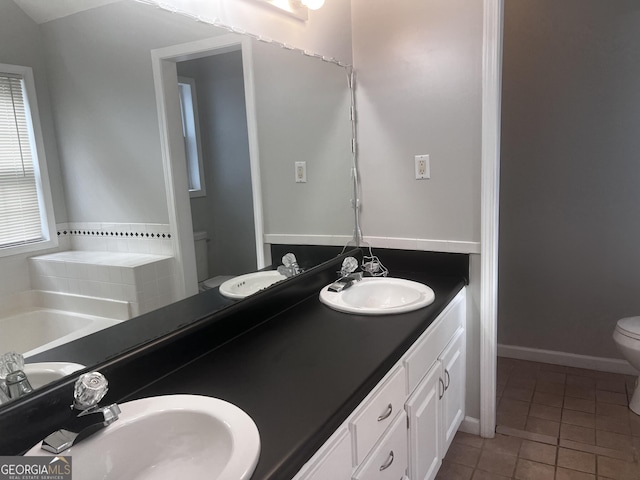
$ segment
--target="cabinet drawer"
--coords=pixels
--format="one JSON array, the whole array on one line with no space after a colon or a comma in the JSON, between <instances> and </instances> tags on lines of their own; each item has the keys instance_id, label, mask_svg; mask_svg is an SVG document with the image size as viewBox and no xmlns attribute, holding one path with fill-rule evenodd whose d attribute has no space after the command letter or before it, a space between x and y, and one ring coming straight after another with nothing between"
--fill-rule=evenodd
<instances>
[{"instance_id":1,"label":"cabinet drawer","mask_svg":"<svg viewBox=\"0 0 640 480\"><path fill-rule=\"evenodd\" d=\"M407 373L407 393L410 394L416 388L420 381L424 377L460 326L464 326L466 315L465 291L462 290L441 315L437 322L431 326L427 330L406 355L403 364Z\"/></svg>"},{"instance_id":2,"label":"cabinet drawer","mask_svg":"<svg viewBox=\"0 0 640 480\"><path fill-rule=\"evenodd\" d=\"M360 464L384 432L403 409L406 387L406 379L403 366L398 366L389 377L361 407L350 422L350 429L352 433L354 445L354 466Z\"/></svg>"},{"instance_id":3,"label":"cabinet drawer","mask_svg":"<svg viewBox=\"0 0 640 480\"><path fill-rule=\"evenodd\" d=\"M356 472L353 478L355 480L400 480L405 474L407 469L408 459L408 448L406 415L403 411L402 414L397 416L390 429L384 436L379 444L371 453L362 465Z\"/></svg>"}]
</instances>

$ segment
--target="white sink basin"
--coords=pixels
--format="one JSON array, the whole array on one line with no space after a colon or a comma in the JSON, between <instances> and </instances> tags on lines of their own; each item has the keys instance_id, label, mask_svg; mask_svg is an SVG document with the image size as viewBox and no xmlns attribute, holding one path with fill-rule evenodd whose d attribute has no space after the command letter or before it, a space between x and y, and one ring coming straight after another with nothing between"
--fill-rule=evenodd
<instances>
[{"instance_id":1,"label":"white sink basin","mask_svg":"<svg viewBox=\"0 0 640 480\"><path fill-rule=\"evenodd\" d=\"M365 278L340 292L329 291L329 286L324 287L320 293L320 301L335 310L343 312L364 315L378 315L402 313L419 309L432 304L436 296L431 288L423 284L417 282L396 278L372 277L374 278Z\"/></svg>"},{"instance_id":2,"label":"white sink basin","mask_svg":"<svg viewBox=\"0 0 640 480\"><path fill-rule=\"evenodd\" d=\"M64 377L85 368L85 366L77 363L61 362L42 362L38 363L31 363L25 364L23 371L25 372L31 385L34 389L39 388L49 383Z\"/></svg>"},{"instance_id":3,"label":"white sink basin","mask_svg":"<svg viewBox=\"0 0 640 480\"><path fill-rule=\"evenodd\" d=\"M287 277L274 270L272 271L263 271L251 273L235 277L222 283L219 288L220 293L227 298L236 299L242 299L287 278Z\"/></svg>"},{"instance_id":4,"label":"white sink basin","mask_svg":"<svg viewBox=\"0 0 640 480\"><path fill-rule=\"evenodd\" d=\"M239 408L227 402L209 397L190 395L170 395L141 399L122 404L120 418L112 424L60 454L60 456L73 455L73 476L78 479L133 480L216 479L233 479L244 480L250 478L256 466L260 451L259 433L252 419ZM26 455L54 456L40 448L40 443L29 451Z\"/></svg>"}]
</instances>

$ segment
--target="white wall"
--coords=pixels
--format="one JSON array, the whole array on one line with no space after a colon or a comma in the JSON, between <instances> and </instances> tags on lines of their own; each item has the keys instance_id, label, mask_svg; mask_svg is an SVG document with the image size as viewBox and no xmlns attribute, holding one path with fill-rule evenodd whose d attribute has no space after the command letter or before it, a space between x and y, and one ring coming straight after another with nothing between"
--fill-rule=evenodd
<instances>
[{"instance_id":1,"label":"white wall","mask_svg":"<svg viewBox=\"0 0 640 480\"><path fill-rule=\"evenodd\" d=\"M637 213L640 207L640 169L638 165L640 112L640 62L640 7L635 0L603 2L596 0L521 0L505 3L505 19L502 115L498 340L503 344L601 357L620 357L611 336L618 318L640 314L640 226Z\"/></svg>"},{"instance_id":2,"label":"white wall","mask_svg":"<svg viewBox=\"0 0 640 480\"><path fill-rule=\"evenodd\" d=\"M352 0L353 59L357 74L358 157L362 186L362 208L361 223L364 236L373 246L479 253L480 216L482 27L483 3L479 0L425 0L409 2L390 2L383 0ZM468 315L468 356L467 415L479 418L479 304L480 256L471 255L471 279ZM430 154L432 179L417 181L414 175L414 158L415 154Z\"/></svg>"}]
</instances>

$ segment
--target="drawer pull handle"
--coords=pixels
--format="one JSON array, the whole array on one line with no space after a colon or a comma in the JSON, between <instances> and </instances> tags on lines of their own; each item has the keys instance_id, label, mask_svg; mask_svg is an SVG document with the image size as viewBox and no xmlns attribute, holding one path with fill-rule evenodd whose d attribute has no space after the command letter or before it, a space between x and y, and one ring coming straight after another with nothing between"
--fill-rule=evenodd
<instances>
[{"instance_id":1,"label":"drawer pull handle","mask_svg":"<svg viewBox=\"0 0 640 480\"><path fill-rule=\"evenodd\" d=\"M442 378L439 378L439 384L442 388L440 392L439 393L439 400L442 399L443 396L445 391L446 390L444 380L443 382Z\"/></svg>"},{"instance_id":2,"label":"drawer pull handle","mask_svg":"<svg viewBox=\"0 0 640 480\"><path fill-rule=\"evenodd\" d=\"M391 402L388 406L386 411L380 416L379 416L377 420L380 422L386 419L391 415L393 408Z\"/></svg>"},{"instance_id":3,"label":"drawer pull handle","mask_svg":"<svg viewBox=\"0 0 640 480\"><path fill-rule=\"evenodd\" d=\"M394 452L392 451L391 450L388 458L384 464L378 469L381 471L383 471L390 467L394 460Z\"/></svg>"},{"instance_id":4,"label":"drawer pull handle","mask_svg":"<svg viewBox=\"0 0 640 480\"><path fill-rule=\"evenodd\" d=\"M445 369L446 382L445 383L445 391L449 388L450 384L450 376L448 370Z\"/></svg>"}]
</instances>

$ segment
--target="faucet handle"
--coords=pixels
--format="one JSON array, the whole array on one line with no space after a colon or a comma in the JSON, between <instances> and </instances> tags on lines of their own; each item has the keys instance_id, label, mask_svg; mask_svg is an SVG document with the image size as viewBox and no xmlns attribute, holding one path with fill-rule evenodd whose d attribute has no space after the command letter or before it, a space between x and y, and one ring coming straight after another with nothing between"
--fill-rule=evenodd
<instances>
[{"instance_id":1,"label":"faucet handle","mask_svg":"<svg viewBox=\"0 0 640 480\"><path fill-rule=\"evenodd\" d=\"M106 394L108 390L108 380L99 372L89 372L80 376L76 382L74 388L74 407L80 410L87 410L97 405Z\"/></svg>"},{"instance_id":2,"label":"faucet handle","mask_svg":"<svg viewBox=\"0 0 640 480\"><path fill-rule=\"evenodd\" d=\"M7 375L17 371L20 371L24 369L24 359L22 355L18 353L14 352L8 352L0 356L0 379L6 379Z\"/></svg>"},{"instance_id":3,"label":"faucet handle","mask_svg":"<svg viewBox=\"0 0 640 480\"><path fill-rule=\"evenodd\" d=\"M358 268L358 261L353 257L346 257L343 261L341 271L340 273L343 277L352 273Z\"/></svg>"}]
</instances>

